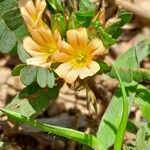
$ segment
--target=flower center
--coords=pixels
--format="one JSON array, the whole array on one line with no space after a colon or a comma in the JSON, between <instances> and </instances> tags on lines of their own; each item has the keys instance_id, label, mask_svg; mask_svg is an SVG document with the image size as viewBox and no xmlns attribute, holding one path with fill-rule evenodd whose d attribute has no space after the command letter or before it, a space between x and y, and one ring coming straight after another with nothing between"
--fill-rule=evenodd
<instances>
[{"instance_id":1,"label":"flower center","mask_svg":"<svg viewBox=\"0 0 150 150\"><path fill-rule=\"evenodd\" d=\"M55 53L57 49L57 45L55 43L51 43L53 44L48 45L47 50L46 54L47 53L46 57L47 56L48 56L46 60L47 63L51 61L53 61L54 53Z\"/></svg>"},{"instance_id":2,"label":"flower center","mask_svg":"<svg viewBox=\"0 0 150 150\"><path fill-rule=\"evenodd\" d=\"M75 58L78 64L79 63L86 62L86 55L81 51L79 51L76 56Z\"/></svg>"},{"instance_id":3,"label":"flower center","mask_svg":"<svg viewBox=\"0 0 150 150\"><path fill-rule=\"evenodd\" d=\"M56 44L51 44L49 47L49 53L52 54L56 51L57 47Z\"/></svg>"}]
</instances>

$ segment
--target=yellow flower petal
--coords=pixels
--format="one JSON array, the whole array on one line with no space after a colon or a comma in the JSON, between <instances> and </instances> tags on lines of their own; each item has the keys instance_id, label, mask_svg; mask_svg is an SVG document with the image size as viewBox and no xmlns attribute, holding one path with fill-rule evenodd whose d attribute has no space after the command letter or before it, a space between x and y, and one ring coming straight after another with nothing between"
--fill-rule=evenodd
<instances>
[{"instance_id":1,"label":"yellow flower petal","mask_svg":"<svg viewBox=\"0 0 150 150\"><path fill-rule=\"evenodd\" d=\"M88 47L90 53L92 54L90 55L94 57L95 56L103 55L109 52L105 49L105 48L102 41L100 39L96 38L97 39L93 39L89 44Z\"/></svg>"},{"instance_id":2,"label":"yellow flower petal","mask_svg":"<svg viewBox=\"0 0 150 150\"><path fill-rule=\"evenodd\" d=\"M86 48L88 41L88 37L87 33L86 28L80 28L77 30L71 30L67 31L67 40L72 47L78 49L82 49Z\"/></svg>"},{"instance_id":3,"label":"yellow flower petal","mask_svg":"<svg viewBox=\"0 0 150 150\"><path fill-rule=\"evenodd\" d=\"M45 27L40 27L42 28L33 29L31 32L32 38L39 44L44 47L47 45L49 45L47 44L51 41L52 42L53 41L54 43L54 39L53 39L51 31L47 28Z\"/></svg>"},{"instance_id":4,"label":"yellow flower petal","mask_svg":"<svg viewBox=\"0 0 150 150\"><path fill-rule=\"evenodd\" d=\"M61 45L61 36L58 30L55 30L54 32L54 36L53 34L55 41L56 41L58 46L60 47Z\"/></svg>"},{"instance_id":5,"label":"yellow flower petal","mask_svg":"<svg viewBox=\"0 0 150 150\"><path fill-rule=\"evenodd\" d=\"M37 43L30 37L26 37L23 41L23 48L32 56L37 56L38 53L41 52L39 53L44 52L44 50L42 46L41 46Z\"/></svg>"},{"instance_id":6,"label":"yellow flower petal","mask_svg":"<svg viewBox=\"0 0 150 150\"><path fill-rule=\"evenodd\" d=\"M24 18L25 23L27 26L29 31L31 31L33 29L33 25L32 18L28 17L26 16L28 15L23 16L22 14L23 20Z\"/></svg>"},{"instance_id":7,"label":"yellow flower petal","mask_svg":"<svg viewBox=\"0 0 150 150\"><path fill-rule=\"evenodd\" d=\"M56 40L55 36L51 32L48 28L44 27L41 27L33 30L32 29L31 35L32 33L32 38L30 37L26 37L23 42L23 48L33 57L44 56L45 58L45 63L44 61L42 65L43 67L48 66L49 68L49 65L55 61L55 56L58 52L58 44L56 43L61 43L61 38L59 33L58 32L54 34L57 34L57 39L60 40L59 42L57 41ZM64 53L56 55L59 60L59 62L65 62L70 56ZM36 65L36 63L33 62L33 65ZM30 59L33 61L36 59ZM38 66L39 66L38 62L37 65Z\"/></svg>"},{"instance_id":8,"label":"yellow flower petal","mask_svg":"<svg viewBox=\"0 0 150 150\"><path fill-rule=\"evenodd\" d=\"M58 62L64 62L69 61L70 57L70 56L65 53L59 52L57 52L54 56L54 60Z\"/></svg>"},{"instance_id":9,"label":"yellow flower petal","mask_svg":"<svg viewBox=\"0 0 150 150\"><path fill-rule=\"evenodd\" d=\"M105 48L102 41L100 39L96 38L97 39L94 39L89 43L88 48L90 53L91 53L97 50L98 49L100 49L102 52L102 54L104 50L105 52Z\"/></svg>"},{"instance_id":10,"label":"yellow flower petal","mask_svg":"<svg viewBox=\"0 0 150 150\"><path fill-rule=\"evenodd\" d=\"M38 31L41 36L45 42L48 42L52 39L52 35L51 30L45 27L42 27L38 29Z\"/></svg>"},{"instance_id":11,"label":"yellow flower petal","mask_svg":"<svg viewBox=\"0 0 150 150\"><path fill-rule=\"evenodd\" d=\"M26 62L28 65L41 66L46 62L46 57L42 56L38 56L36 57L30 58L26 60Z\"/></svg>"},{"instance_id":12,"label":"yellow flower petal","mask_svg":"<svg viewBox=\"0 0 150 150\"><path fill-rule=\"evenodd\" d=\"M105 48L105 51L103 48L103 50L100 48L96 50L91 53L91 56L94 56L92 57L97 56L102 56L108 53L108 52Z\"/></svg>"},{"instance_id":13,"label":"yellow flower petal","mask_svg":"<svg viewBox=\"0 0 150 150\"><path fill-rule=\"evenodd\" d=\"M21 12L25 22L30 32L31 32L33 28L36 28L42 26L46 26L46 25L42 19L42 15L46 6L46 4L45 0L39 0L41 1L37 0L35 5L32 0L19 0L18 3Z\"/></svg>"},{"instance_id":14,"label":"yellow flower petal","mask_svg":"<svg viewBox=\"0 0 150 150\"><path fill-rule=\"evenodd\" d=\"M21 10L22 14L28 14L28 16L35 16L36 15L36 11L33 1L29 0L22 0L18 1L18 4Z\"/></svg>"},{"instance_id":15,"label":"yellow flower petal","mask_svg":"<svg viewBox=\"0 0 150 150\"><path fill-rule=\"evenodd\" d=\"M55 68L55 71L60 78L65 78L65 75L66 77L68 73L72 68L72 67L69 62L65 63L64 63L58 66L56 70Z\"/></svg>"},{"instance_id":16,"label":"yellow flower petal","mask_svg":"<svg viewBox=\"0 0 150 150\"><path fill-rule=\"evenodd\" d=\"M81 28L77 30L78 32L77 31L77 36L81 50L83 48L87 48L88 40L88 36L86 28Z\"/></svg>"},{"instance_id":17,"label":"yellow flower petal","mask_svg":"<svg viewBox=\"0 0 150 150\"><path fill-rule=\"evenodd\" d=\"M73 47L72 49L71 45L64 41L61 42L61 47L60 51L61 51L67 54L72 54L73 52Z\"/></svg>"},{"instance_id":18,"label":"yellow flower petal","mask_svg":"<svg viewBox=\"0 0 150 150\"><path fill-rule=\"evenodd\" d=\"M24 0L19 0L18 3L18 5L23 16L23 17L26 16L30 17L30 15L26 8L25 9L26 4L30 1Z\"/></svg>"},{"instance_id":19,"label":"yellow flower petal","mask_svg":"<svg viewBox=\"0 0 150 150\"><path fill-rule=\"evenodd\" d=\"M89 65L88 66L88 67L91 71L92 72L92 76L97 73L100 69L100 67L98 63L94 61L91 61Z\"/></svg>"},{"instance_id":20,"label":"yellow flower petal","mask_svg":"<svg viewBox=\"0 0 150 150\"><path fill-rule=\"evenodd\" d=\"M35 3L36 8L37 12L39 12L43 13L46 7L46 1L44 0L36 0Z\"/></svg>"},{"instance_id":21,"label":"yellow flower petal","mask_svg":"<svg viewBox=\"0 0 150 150\"><path fill-rule=\"evenodd\" d=\"M86 77L92 76L98 72L100 68L99 64L95 61L93 61L95 55L101 55L105 53L106 51L101 40L100 39L96 39L92 40L88 45L88 37L87 32L85 28L79 28L81 29L73 30L69 30L67 33L67 39L69 43L69 44L63 41L61 43L61 47L60 52L65 53L66 55L66 57L64 54L60 54L60 57L58 57L57 61L62 59L61 63L62 61L66 62L62 64L56 69L56 73L67 82L69 83L73 83L78 77L81 79L88 78ZM67 59L67 54L69 56Z\"/></svg>"},{"instance_id":22,"label":"yellow flower petal","mask_svg":"<svg viewBox=\"0 0 150 150\"><path fill-rule=\"evenodd\" d=\"M89 76L92 76L93 74L93 72L86 66L82 68L79 70L79 75L80 79L83 79Z\"/></svg>"},{"instance_id":23,"label":"yellow flower petal","mask_svg":"<svg viewBox=\"0 0 150 150\"><path fill-rule=\"evenodd\" d=\"M30 15L31 16L33 17L36 16L36 9L34 5L33 1L29 0L31 1L27 0L26 5L25 3L25 7L27 11Z\"/></svg>"},{"instance_id":24,"label":"yellow flower petal","mask_svg":"<svg viewBox=\"0 0 150 150\"><path fill-rule=\"evenodd\" d=\"M33 38L36 42L42 46L45 46L46 42L45 41L42 37L39 32L39 29L36 29L32 30L31 34Z\"/></svg>"},{"instance_id":25,"label":"yellow flower petal","mask_svg":"<svg viewBox=\"0 0 150 150\"><path fill-rule=\"evenodd\" d=\"M67 73L67 74L64 79L65 79L66 82L71 84L72 83L78 78L78 70L72 69Z\"/></svg>"}]
</instances>

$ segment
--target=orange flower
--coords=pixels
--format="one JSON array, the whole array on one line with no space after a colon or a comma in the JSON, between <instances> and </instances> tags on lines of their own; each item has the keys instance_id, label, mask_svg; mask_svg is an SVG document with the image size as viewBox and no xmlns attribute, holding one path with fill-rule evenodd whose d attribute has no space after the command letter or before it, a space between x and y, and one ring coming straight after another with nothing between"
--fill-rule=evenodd
<instances>
[{"instance_id":1,"label":"orange flower","mask_svg":"<svg viewBox=\"0 0 150 150\"><path fill-rule=\"evenodd\" d=\"M56 30L53 35L50 30L48 28L43 27L36 29L32 30L32 38L30 37L26 37L23 42L23 48L33 57L26 60L26 61L28 65L32 65L36 66L47 67L49 68L51 64L54 60L54 57L57 52L58 52L60 43L61 43L61 37L58 31Z\"/></svg>"},{"instance_id":2,"label":"orange flower","mask_svg":"<svg viewBox=\"0 0 150 150\"><path fill-rule=\"evenodd\" d=\"M69 30L67 33L67 39L68 43L64 41L61 42L60 54L59 52L55 57L56 60L60 62L65 62L58 66L55 71L58 75L59 77L64 79L65 81L69 83L73 83L78 77L81 79L83 79L87 77L92 76L97 73L100 69L100 68L99 64L95 61L94 60L95 56L103 55L107 53L107 50L105 49L101 40L97 38L92 40L91 42L88 42L88 37L86 28L79 28L81 29L73 30Z\"/></svg>"},{"instance_id":3,"label":"orange flower","mask_svg":"<svg viewBox=\"0 0 150 150\"><path fill-rule=\"evenodd\" d=\"M32 0L21 0L18 2L20 9L20 10L24 19L25 22L30 32L33 31L31 30L37 27L41 27L46 26L46 25L42 19L42 17L45 7L46 9L46 4L45 0L35 0L35 5Z\"/></svg>"}]
</instances>

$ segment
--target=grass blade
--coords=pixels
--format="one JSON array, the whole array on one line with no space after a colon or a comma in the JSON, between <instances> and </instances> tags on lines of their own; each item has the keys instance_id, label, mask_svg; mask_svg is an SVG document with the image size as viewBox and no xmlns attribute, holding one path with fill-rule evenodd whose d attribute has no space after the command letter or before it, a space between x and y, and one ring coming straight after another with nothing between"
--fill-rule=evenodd
<instances>
[{"instance_id":1,"label":"grass blade","mask_svg":"<svg viewBox=\"0 0 150 150\"><path fill-rule=\"evenodd\" d=\"M123 85L123 83L119 74L117 70L113 64L113 67L119 81L122 93L123 99L123 112L121 121L116 135L114 146L114 150L121 150L122 145L125 132L128 118L128 102L127 95L125 89Z\"/></svg>"},{"instance_id":2,"label":"grass blade","mask_svg":"<svg viewBox=\"0 0 150 150\"><path fill-rule=\"evenodd\" d=\"M95 136L90 134L86 134L86 133L75 130L72 129L59 127L43 123L41 123L37 121L30 118L24 116L16 112L11 111L6 109L1 109L4 113L10 117L10 118L19 123L24 123L33 127L41 129L42 131L58 135L80 143L91 147L92 148L96 150L99 150L98 144L97 140Z\"/></svg>"}]
</instances>

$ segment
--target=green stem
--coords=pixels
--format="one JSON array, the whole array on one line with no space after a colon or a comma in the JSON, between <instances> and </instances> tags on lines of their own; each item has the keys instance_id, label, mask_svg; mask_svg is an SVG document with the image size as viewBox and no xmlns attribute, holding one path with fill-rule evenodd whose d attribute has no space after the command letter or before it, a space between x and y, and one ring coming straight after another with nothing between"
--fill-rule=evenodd
<instances>
[{"instance_id":1,"label":"green stem","mask_svg":"<svg viewBox=\"0 0 150 150\"><path fill-rule=\"evenodd\" d=\"M113 64L113 67L114 69L120 84L121 89L123 97L123 112L121 121L116 135L114 146L114 150L121 150L124 137L125 131L126 131L126 127L128 119L128 101L125 89L122 82L121 78L117 70Z\"/></svg>"}]
</instances>

